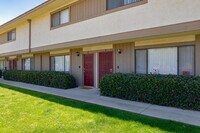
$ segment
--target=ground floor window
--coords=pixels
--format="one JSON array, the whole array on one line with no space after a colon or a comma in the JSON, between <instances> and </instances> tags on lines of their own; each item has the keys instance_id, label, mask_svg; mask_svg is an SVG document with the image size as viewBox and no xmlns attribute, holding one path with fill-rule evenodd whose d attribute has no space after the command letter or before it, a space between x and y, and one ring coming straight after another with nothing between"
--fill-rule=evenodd
<instances>
[{"instance_id":1,"label":"ground floor window","mask_svg":"<svg viewBox=\"0 0 200 133\"><path fill-rule=\"evenodd\" d=\"M1 61L0 62L0 70L4 70L5 68L5 61L3 60Z\"/></svg>"},{"instance_id":2,"label":"ground floor window","mask_svg":"<svg viewBox=\"0 0 200 133\"><path fill-rule=\"evenodd\" d=\"M55 56L51 57L51 70L54 71L69 72L70 70L70 56L68 55L64 55L66 56Z\"/></svg>"},{"instance_id":3,"label":"ground floor window","mask_svg":"<svg viewBox=\"0 0 200 133\"><path fill-rule=\"evenodd\" d=\"M17 60L9 60L9 70L17 70Z\"/></svg>"},{"instance_id":4,"label":"ground floor window","mask_svg":"<svg viewBox=\"0 0 200 133\"><path fill-rule=\"evenodd\" d=\"M163 74L182 75L194 75L194 46L184 46L182 47L178 47L160 48L150 49L136 50L136 73L141 74Z\"/></svg>"},{"instance_id":5,"label":"ground floor window","mask_svg":"<svg viewBox=\"0 0 200 133\"><path fill-rule=\"evenodd\" d=\"M172 47L174 48L165 48L153 49L149 49L148 52L148 74L172 74L177 75L177 47Z\"/></svg>"},{"instance_id":6,"label":"ground floor window","mask_svg":"<svg viewBox=\"0 0 200 133\"><path fill-rule=\"evenodd\" d=\"M194 62L195 56L195 54L194 56L195 51L194 47L190 46L186 47L179 47L179 53L178 51L179 55L179 75L194 75L194 71L195 65L194 67L195 61Z\"/></svg>"},{"instance_id":7,"label":"ground floor window","mask_svg":"<svg viewBox=\"0 0 200 133\"><path fill-rule=\"evenodd\" d=\"M34 70L34 63L33 58L27 58L22 60L22 64L23 70L30 71L30 70Z\"/></svg>"}]
</instances>

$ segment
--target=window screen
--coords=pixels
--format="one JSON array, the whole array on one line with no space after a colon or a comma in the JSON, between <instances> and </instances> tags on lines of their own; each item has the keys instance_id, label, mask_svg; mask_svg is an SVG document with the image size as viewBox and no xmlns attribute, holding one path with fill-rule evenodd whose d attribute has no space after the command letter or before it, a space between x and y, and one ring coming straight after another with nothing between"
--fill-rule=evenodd
<instances>
[{"instance_id":1,"label":"window screen","mask_svg":"<svg viewBox=\"0 0 200 133\"><path fill-rule=\"evenodd\" d=\"M29 71L30 70L34 70L34 63L33 58L26 58L28 59L23 59L23 70Z\"/></svg>"},{"instance_id":2,"label":"window screen","mask_svg":"<svg viewBox=\"0 0 200 133\"><path fill-rule=\"evenodd\" d=\"M57 56L51 57L51 70L54 71L58 71L65 72L63 71L67 72L70 71L70 56L68 55L64 56Z\"/></svg>"},{"instance_id":3,"label":"window screen","mask_svg":"<svg viewBox=\"0 0 200 133\"><path fill-rule=\"evenodd\" d=\"M107 0L107 10L113 9L124 5L124 1L122 0Z\"/></svg>"},{"instance_id":4,"label":"window screen","mask_svg":"<svg viewBox=\"0 0 200 133\"><path fill-rule=\"evenodd\" d=\"M142 0L124 0L124 5L131 4L129 3L134 3L140 1Z\"/></svg>"},{"instance_id":5,"label":"window screen","mask_svg":"<svg viewBox=\"0 0 200 133\"><path fill-rule=\"evenodd\" d=\"M183 47L179 47L179 75L194 75L194 46L185 46Z\"/></svg>"},{"instance_id":6,"label":"window screen","mask_svg":"<svg viewBox=\"0 0 200 133\"><path fill-rule=\"evenodd\" d=\"M60 23L60 14L58 13L54 14L52 16L52 27L58 26Z\"/></svg>"},{"instance_id":7,"label":"window screen","mask_svg":"<svg viewBox=\"0 0 200 133\"><path fill-rule=\"evenodd\" d=\"M60 24L63 24L69 22L69 10L67 9L60 12Z\"/></svg>"},{"instance_id":8,"label":"window screen","mask_svg":"<svg viewBox=\"0 0 200 133\"><path fill-rule=\"evenodd\" d=\"M177 65L178 67L177 58L177 47L174 47L170 48L166 48L150 49L148 51L148 73L151 74L172 74L177 75Z\"/></svg>"},{"instance_id":9,"label":"window screen","mask_svg":"<svg viewBox=\"0 0 200 133\"><path fill-rule=\"evenodd\" d=\"M136 50L136 73L139 74L146 74L147 72L147 50Z\"/></svg>"},{"instance_id":10,"label":"window screen","mask_svg":"<svg viewBox=\"0 0 200 133\"><path fill-rule=\"evenodd\" d=\"M11 41L16 39L16 31L14 30L9 32L8 33L8 41Z\"/></svg>"}]
</instances>

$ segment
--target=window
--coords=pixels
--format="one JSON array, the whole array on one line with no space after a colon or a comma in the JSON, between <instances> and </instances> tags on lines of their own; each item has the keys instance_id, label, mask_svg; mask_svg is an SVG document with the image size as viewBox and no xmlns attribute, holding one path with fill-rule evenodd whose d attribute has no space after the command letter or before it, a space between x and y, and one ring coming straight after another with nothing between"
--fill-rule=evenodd
<instances>
[{"instance_id":1,"label":"window","mask_svg":"<svg viewBox=\"0 0 200 133\"><path fill-rule=\"evenodd\" d=\"M9 32L8 32L7 36L7 40L10 41L16 40L16 32L17 31L13 30Z\"/></svg>"},{"instance_id":2,"label":"window","mask_svg":"<svg viewBox=\"0 0 200 133\"><path fill-rule=\"evenodd\" d=\"M113 9L116 8L127 5L133 3L135 3L143 0L107 0L107 10Z\"/></svg>"},{"instance_id":3,"label":"window","mask_svg":"<svg viewBox=\"0 0 200 133\"><path fill-rule=\"evenodd\" d=\"M194 47L192 46L187 46L185 47L180 47L179 50L179 75L194 75Z\"/></svg>"},{"instance_id":4,"label":"window","mask_svg":"<svg viewBox=\"0 0 200 133\"><path fill-rule=\"evenodd\" d=\"M124 5L125 5L137 2L142 1L140 0L124 0Z\"/></svg>"},{"instance_id":5,"label":"window","mask_svg":"<svg viewBox=\"0 0 200 133\"><path fill-rule=\"evenodd\" d=\"M34 69L34 65L33 60L32 58L25 58L27 59L23 59L22 62L23 66L23 70L27 71L32 70Z\"/></svg>"},{"instance_id":6,"label":"window","mask_svg":"<svg viewBox=\"0 0 200 133\"><path fill-rule=\"evenodd\" d=\"M4 70L5 68L5 61L1 60L0 63L0 70Z\"/></svg>"},{"instance_id":7,"label":"window","mask_svg":"<svg viewBox=\"0 0 200 133\"><path fill-rule=\"evenodd\" d=\"M56 13L52 14L51 19L51 27L54 27L59 25L64 24L68 22L69 22L69 9L65 9L65 10L60 11Z\"/></svg>"},{"instance_id":8,"label":"window","mask_svg":"<svg viewBox=\"0 0 200 133\"><path fill-rule=\"evenodd\" d=\"M148 52L148 73L151 74L172 74L177 75L177 47L172 47L174 48L165 48L153 49L149 49Z\"/></svg>"},{"instance_id":9,"label":"window","mask_svg":"<svg viewBox=\"0 0 200 133\"><path fill-rule=\"evenodd\" d=\"M136 73L139 74L146 74L144 73L153 74L163 74L182 75L194 75L194 63L195 65L194 56L194 46L185 46L181 47L177 47L161 48L152 49L140 50L136 50Z\"/></svg>"},{"instance_id":10,"label":"window","mask_svg":"<svg viewBox=\"0 0 200 133\"><path fill-rule=\"evenodd\" d=\"M147 70L147 50L137 50L136 53L136 73L141 74L146 74Z\"/></svg>"},{"instance_id":11,"label":"window","mask_svg":"<svg viewBox=\"0 0 200 133\"><path fill-rule=\"evenodd\" d=\"M70 70L70 56L68 55L64 56L57 56L51 57L51 70L54 71L69 72Z\"/></svg>"}]
</instances>

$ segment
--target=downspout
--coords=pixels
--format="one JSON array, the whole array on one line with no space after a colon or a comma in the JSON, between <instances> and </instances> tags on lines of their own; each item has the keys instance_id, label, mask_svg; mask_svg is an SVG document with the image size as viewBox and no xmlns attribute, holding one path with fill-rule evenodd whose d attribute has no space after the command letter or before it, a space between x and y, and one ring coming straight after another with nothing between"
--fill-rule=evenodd
<instances>
[{"instance_id":1,"label":"downspout","mask_svg":"<svg viewBox=\"0 0 200 133\"><path fill-rule=\"evenodd\" d=\"M28 21L29 25L29 47L28 50L30 54L31 52L31 19L26 20Z\"/></svg>"}]
</instances>

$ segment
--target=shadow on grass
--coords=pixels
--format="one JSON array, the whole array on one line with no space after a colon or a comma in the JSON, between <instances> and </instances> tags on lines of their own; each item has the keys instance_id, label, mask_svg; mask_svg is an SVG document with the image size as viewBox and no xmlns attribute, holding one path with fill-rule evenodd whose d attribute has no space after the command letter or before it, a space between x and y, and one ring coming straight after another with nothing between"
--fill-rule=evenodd
<instances>
[{"instance_id":1,"label":"shadow on grass","mask_svg":"<svg viewBox=\"0 0 200 133\"><path fill-rule=\"evenodd\" d=\"M6 88L26 94L46 100L56 103L71 107L76 108L94 113L101 113L107 115L107 116L117 118L121 120L128 121L132 121L141 123L145 125L161 129L162 130L170 132L186 133L190 132L195 133L197 132L198 133L200 132L200 127L197 127L184 124L176 122L149 117L132 113L118 110L110 108L92 104L90 104L82 102L70 100L65 100L67 99L56 96L33 91L29 90L24 90L26 89L11 86L2 84L0 84L0 86Z\"/></svg>"}]
</instances>

